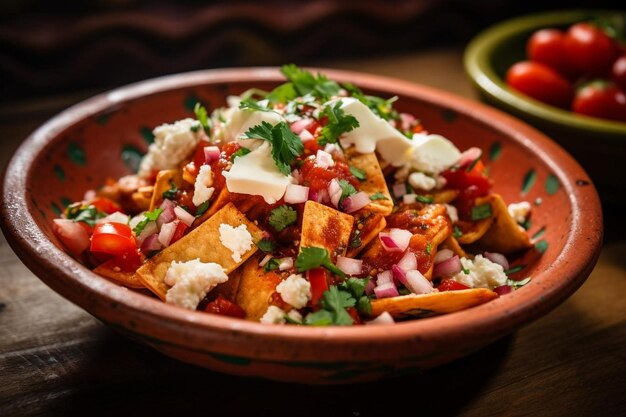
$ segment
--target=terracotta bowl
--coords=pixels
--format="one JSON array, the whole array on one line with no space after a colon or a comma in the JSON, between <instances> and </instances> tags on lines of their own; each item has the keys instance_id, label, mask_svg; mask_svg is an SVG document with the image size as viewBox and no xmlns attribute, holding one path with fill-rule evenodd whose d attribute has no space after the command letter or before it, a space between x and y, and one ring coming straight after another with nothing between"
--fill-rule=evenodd
<instances>
[{"instance_id":1,"label":"terracotta bowl","mask_svg":"<svg viewBox=\"0 0 626 417\"><path fill-rule=\"evenodd\" d=\"M464 58L465 70L476 88L482 100L516 116L541 130L556 141L575 157L589 173L597 186L603 201L626 204L626 183L620 175L616 175L615 166L619 166L626 158L626 122L613 121L580 115L539 102L508 87L504 80L506 72L514 63L526 59L526 42L534 31L548 27L566 29L573 23L595 19L621 19L622 24L626 19L626 11L593 10L564 10L539 13L518 17L501 22L487 29L475 37L467 47Z\"/></svg>"},{"instance_id":2,"label":"terracotta bowl","mask_svg":"<svg viewBox=\"0 0 626 417\"><path fill-rule=\"evenodd\" d=\"M479 146L486 150L486 157L496 189L509 202L527 200L533 203L531 234L536 240L536 249L514 261L521 268L516 277L532 276L532 281L520 290L478 307L454 314L391 325L319 328L267 325L187 310L168 305L148 295L123 288L100 277L67 255L51 232L51 222L68 202L80 199L86 189L97 187L108 177L118 177L133 171L151 139L150 131L154 125L192 115L193 104L199 99L209 107L222 105L229 94L238 94L251 87L267 89L283 81L276 68L254 68L202 71L166 77L131 85L94 97L59 114L33 133L16 152L5 173L2 208L2 228L13 249L27 266L50 287L102 321L176 359L226 373L308 383L340 383L378 379L404 371L432 368L477 350L549 312L581 286L596 262L602 238L602 220L598 197L589 177L567 153L539 132L517 120L487 106L426 87L396 80L352 72L321 70L336 80L353 82L369 92L386 97L399 96L397 108L417 115L429 130L447 136L461 148Z\"/></svg>"}]
</instances>

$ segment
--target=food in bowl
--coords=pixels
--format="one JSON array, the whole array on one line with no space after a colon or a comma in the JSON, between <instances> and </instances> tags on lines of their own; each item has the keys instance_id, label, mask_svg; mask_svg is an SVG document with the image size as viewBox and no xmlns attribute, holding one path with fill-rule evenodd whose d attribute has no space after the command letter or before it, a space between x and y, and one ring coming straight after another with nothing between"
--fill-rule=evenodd
<instances>
[{"instance_id":1,"label":"food in bowl","mask_svg":"<svg viewBox=\"0 0 626 417\"><path fill-rule=\"evenodd\" d=\"M196 119L187 118L158 126L154 130L155 141L141 161L138 173L107 182L98 190L87 190L83 201L68 205L61 219L54 219L54 232L70 252L102 276L130 288L146 288L165 302L185 308L275 324L282 323L320 326L384 323L458 311L490 301L525 284L529 280L513 281L508 278L509 256L533 247L523 227L531 213L528 201L508 205L494 192L478 147L461 151L445 137L432 133L413 115L396 112L391 99L368 96L352 84L341 84L290 65L281 68L288 81L269 92L253 89L229 99L228 105L209 113L199 102L195 107Z\"/></svg>"},{"instance_id":2,"label":"food in bowl","mask_svg":"<svg viewBox=\"0 0 626 417\"><path fill-rule=\"evenodd\" d=\"M544 28L534 31L527 41L526 48L528 60L517 62L507 70L506 79L508 86L541 102L564 109L568 109L578 114L617 121L626 121L626 47L617 37L618 31L610 20L603 19L589 22L580 22L573 24L565 31L555 28Z\"/></svg>"}]
</instances>

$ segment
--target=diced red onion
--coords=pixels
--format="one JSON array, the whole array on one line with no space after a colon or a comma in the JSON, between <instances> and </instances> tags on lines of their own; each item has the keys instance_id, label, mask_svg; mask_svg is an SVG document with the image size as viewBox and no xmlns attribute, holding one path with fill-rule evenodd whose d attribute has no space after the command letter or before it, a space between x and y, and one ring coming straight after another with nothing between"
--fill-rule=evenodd
<instances>
[{"instance_id":1,"label":"diced red onion","mask_svg":"<svg viewBox=\"0 0 626 417\"><path fill-rule=\"evenodd\" d=\"M414 270L416 270L418 265L417 263L417 259L414 253L409 251L407 251L403 257L398 261L397 265L405 271Z\"/></svg>"},{"instance_id":2,"label":"diced red onion","mask_svg":"<svg viewBox=\"0 0 626 417\"><path fill-rule=\"evenodd\" d=\"M320 149L320 150L317 151L315 161L315 165L322 168L328 168L332 166L335 164L331 154L328 153Z\"/></svg>"},{"instance_id":3,"label":"diced red onion","mask_svg":"<svg viewBox=\"0 0 626 417\"><path fill-rule=\"evenodd\" d=\"M480 148L475 147L471 147L463 152L458 160L457 164L461 168L468 166L476 160L481 157L482 151Z\"/></svg>"},{"instance_id":4,"label":"diced red onion","mask_svg":"<svg viewBox=\"0 0 626 417\"><path fill-rule=\"evenodd\" d=\"M390 282L391 283L386 283L378 286L374 288L374 292L377 298L379 299L393 297L400 295L394 283Z\"/></svg>"},{"instance_id":5,"label":"diced red onion","mask_svg":"<svg viewBox=\"0 0 626 417\"><path fill-rule=\"evenodd\" d=\"M458 256L455 255L435 265L433 271L433 277L444 277L456 275L458 273L462 270L462 264Z\"/></svg>"},{"instance_id":6,"label":"diced red onion","mask_svg":"<svg viewBox=\"0 0 626 417\"><path fill-rule=\"evenodd\" d=\"M342 191L341 187L336 179L332 179L328 187L328 195L329 193L331 203L337 208L338 208L340 199L341 199Z\"/></svg>"},{"instance_id":7,"label":"diced red onion","mask_svg":"<svg viewBox=\"0 0 626 417\"><path fill-rule=\"evenodd\" d=\"M306 142L314 139L314 137L308 130L304 129L305 130L302 130L298 136L299 136L302 142Z\"/></svg>"},{"instance_id":8,"label":"diced red onion","mask_svg":"<svg viewBox=\"0 0 626 417\"><path fill-rule=\"evenodd\" d=\"M392 188L392 191L395 197L398 198L406 194L406 187L405 183L396 183L398 184L394 184Z\"/></svg>"},{"instance_id":9,"label":"diced red onion","mask_svg":"<svg viewBox=\"0 0 626 417\"><path fill-rule=\"evenodd\" d=\"M313 122L313 119L303 118L291 124L290 127L291 131L297 135L300 135L300 133L310 126Z\"/></svg>"},{"instance_id":10,"label":"diced red onion","mask_svg":"<svg viewBox=\"0 0 626 417\"><path fill-rule=\"evenodd\" d=\"M512 286L508 285L504 285L494 288L493 291L495 292L500 296L508 294L512 292L513 292L513 290Z\"/></svg>"},{"instance_id":11,"label":"diced red onion","mask_svg":"<svg viewBox=\"0 0 626 417\"><path fill-rule=\"evenodd\" d=\"M141 232L136 238L138 244L141 245L145 239L151 235L156 234L159 232L157 224L153 221L149 221Z\"/></svg>"},{"instance_id":12,"label":"diced red onion","mask_svg":"<svg viewBox=\"0 0 626 417\"><path fill-rule=\"evenodd\" d=\"M397 285L398 283L402 284L406 286L406 274L405 270L404 270L397 265L393 265L391 269L394 281Z\"/></svg>"},{"instance_id":13,"label":"diced red onion","mask_svg":"<svg viewBox=\"0 0 626 417\"><path fill-rule=\"evenodd\" d=\"M343 210L347 213L352 213L357 211L368 205L371 201L369 196L366 192L362 191L348 197L343 200L342 205Z\"/></svg>"},{"instance_id":14,"label":"diced red onion","mask_svg":"<svg viewBox=\"0 0 626 417\"><path fill-rule=\"evenodd\" d=\"M369 279L365 288L365 293L368 295L372 294L374 291L375 286L376 288L376 284L374 279Z\"/></svg>"},{"instance_id":15,"label":"diced red onion","mask_svg":"<svg viewBox=\"0 0 626 417\"><path fill-rule=\"evenodd\" d=\"M293 268L294 262L293 258L289 257L288 257L278 259L277 260L279 264L278 269L281 271L289 270L289 269Z\"/></svg>"},{"instance_id":16,"label":"diced red onion","mask_svg":"<svg viewBox=\"0 0 626 417\"><path fill-rule=\"evenodd\" d=\"M434 291L434 289L431 282L426 278L420 272L416 270L412 270L407 272L405 276L406 282L404 283L405 287L415 294L425 294L430 293Z\"/></svg>"},{"instance_id":17,"label":"diced red onion","mask_svg":"<svg viewBox=\"0 0 626 417\"><path fill-rule=\"evenodd\" d=\"M174 211L177 217L184 223L188 226L191 226L195 219L195 217L190 213L185 210L182 207L178 206L174 208Z\"/></svg>"},{"instance_id":18,"label":"diced red onion","mask_svg":"<svg viewBox=\"0 0 626 417\"><path fill-rule=\"evenodd\" d=\"M219 160L221 152L219 148L216 146L205 146L204 149L205 162L206 164L210 164L215 161Z\"/></svg>"},{"instance_id":19,"label":"diced red onion","mask_svg":"<svg viewBox=\"0 0 626 417\"><path fill-rule=\"evenodd\" d=\"M284 200L286 203L293 204L303 203L307 201L309 194L309 187L299 185L295 184L288 184L285 191Z\"/></svg>"},{"instance_id":20,"label":"diced red onion","mask_svg":"<svg viewBox=\"0 0 626 417\"><path fill-rule=\"evenodd\" d=\"M87 231L77 222L67 219L53 219L53 232L61 242L65 245L73 256L80 257L84 251L88 249L90 245L90 240Z\"/></svg>"},{"instance_id":21,"label":"diced red onion","mask_svg":"<svg viewBox=\"0 0 626 417\"><path fill-rule=\"evenodd\" d=\"M264 258L263 258L259 264L260 267L262 267L266 265L272 258L272 255L270 254L266 254Z\"/></svg>"},{"instance_id":22,"label":"diced red onion","mask_svg":"<svg viewBox=\"0 0 626 417\"><path fill-rule=\"evenodd\" d=\"M159 233L158 238L159 242L165 247L169 246L175 231L180 220L174 220L174 221L162 225Z\"/></svg>"},{"instance_id":23,"label":"diced red onion","mask_svg":"<svg viewBox=\"0 0 626 417\"><path fill-rule=\"evenodd\" d=\"M393 228L386 232L379 232L379 238L385 250L389 252L404 252L409 245L412 234L408 231L403 229Z\"/></svg>"},{"instance_id":24,"label":"diced red onion","mask_svg":"<svg viewBox=\"0 0 626 417\"><path fill-rule=\"evenodd\" d=\"M509 268L509 263L507 259L503 254L491 252L484 252L483 256L492 262L502 266L503 270L508 270Z\"/></svg>"},{"instance_id":25,"label":"diced red onion","mask_svg":"<svg viewBox=\"0 0 626 417\"><path fill-rule=\"evenodd\" d=\"M129 222L129 216L118 211L115 212L105 217L97 220L96 223L97 224L109 222L113 222L117 223L128 224Z\"/></svg>"},{"instance_id":26,"label":"diced red onion","mask_svg":"<svg viewBox=\"0 0 626 417\"><path fill-rule=\"evenodd\" d=\"M327 189L322 189L318 191L318 199L315 201L322 203L329 203L330 201L330 197L329 193Z\"/></svg>"},{"instance_id":27,"label":"diced red onion","mask_svg":"<svg viewBox=\"0 0 626 417\"><path fill-rule=\"evenodd\" d=\"M168 199L164 199L160 207L163 210L157 219L157 224L160 228L164 223L169 223L175 219L176 219L176 215L174 209L176 206L174 202Z\"/></svg>"},{"instance_id":28,"label":"diced red onion","mask_svg":"<svg viewBox=\"0 0 626 417\"><path fill-rule=\"evenodd\" d=\"M146 254L151 252L160 250L162 248L162 244L159 241L159 233L153 233L144 239L141 245L141 251Z\"/></svg>"},{"instance_id":29,"label":"diced red onion","mask_svg":"<svg viewBox=\"0 0 626 417\"><path fill-rule=\"evenodd\" d=\"M360 275L362 272L362 266L363 260L357 259L341 256L337 256L336 266L348 275L354 276L355 275Z\"/></svg>"},{"instance_id":30,"label":"diced red onion","mask_svg":"<svg viewBox=\"0 0 626 417\"><path fill-rule=\"evenodd\" d=\"M319 190L309 189L308 200L310 200L320 202L318 199L320 194Z\"/></svg>"},{"instance_id":31,"label":"diced red onion","mask_svg":"<svg viewBox=\"0 0 626 417\"><path fill-rule=\"evenodd\" d=\"M389 324L395 324L395 322L391 314L386 311L382 313L379 316L372 320L365 322L366 325L370 325Z\"/></svg>"},{"instance_id":32,"label":"diced red onion","mask_svg":"<svg viewBox=\"0 0 626 417\"><path fill-rule=\"evenodd\" d=\"M449 259L455 255L453 251L449 249L443 249L439 251L438 251L434 258L434 263L435 265Z\"/></svg>"},{"instance_id":33,"label":"diced red onion","mask_svg":"<svg viewBox=\"0 0 626 417\"><path fill-rule=\"evenodd\" d=\"M388 283L393 283L393 275L391 270L387 270L377 274L377 276L376 285L379 286Z\"/></svg>"}]
</instances>

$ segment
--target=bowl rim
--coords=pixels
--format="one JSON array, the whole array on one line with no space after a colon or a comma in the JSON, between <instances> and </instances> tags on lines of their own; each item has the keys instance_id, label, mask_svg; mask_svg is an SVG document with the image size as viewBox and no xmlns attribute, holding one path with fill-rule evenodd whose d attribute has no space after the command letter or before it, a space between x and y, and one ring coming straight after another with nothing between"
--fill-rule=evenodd
<instances>
[{"instance_id":1,"label":"bowl rim","mask_svg":"<svg viewBox=\"0 0 626 417\"><path fill-rule=\"evenodd\" d=\"M349 81L367 90L399 93L443 106L493 127L532 152L552 167L571 203L571 227L564 248L551 266L539 276L550 280L550 271L559 266L568 273L552 286L541 286L543 280L536 278L522 290L462 312L400 323L390 326L311 327L303 326L274 326L183 309L129 290L98 276L55 246L38 227L30 212L35 210L28 193L26 179L38 154L61 132L83 119L100 113L113 106L151 94L206 84L237 82L284 81L275 67L254 67L206 70L172 75L139 82L97 95L71 107L50 119L28 137L14 154L4 173L1 210L3 231L10 245L25 264L45 283L71 301L92 313L99 308L111 308L133 320L122 325L129 331L162 340L183 328L189 344L194 340L215 341L215 334L229 334L231 338L260 339L277 343L291 343L304 348L315 342L329 346L370 344L377 347L401 343L418 344L424 335L441 340L451 337L467 337L481 335L494 340L550 311L573 293L585 280L597 261L602 240L602 214L598 196L588 175L563 149L532 127L500 111L474 101L432 88L402 80L357 72L320 68L314 69L342 82ZM134 327L143 320L163 327L157 330L143 331ZM285 360L278 352L266 352L261 356L265 359ZM219 342L205 351L229 353ZM397 358L397 352L388 353L374 348L376 356ZM498 328L497 324L504 316L509 318L506 329ZM586 180L589 186L575 186L575 180ZM319 361L326 360L305 351L304 355ZM244 355L250 351L240 347Z\"/></svg>"},{"instance_id":2,"label":"bowl rim","mask_svg":"<svg viewBox=\"0 0 626 417\"><path fill-rule=\"evenodd\" d=\"M565 10L534 13L516 17L498 23L482 31L472 39L465 50L463 59L465 70L475 86L491 99L506 106L508 110L519 114L528 115L540 122L548 122L570 131L583 131L591 134L601 132L607 139L623 142L626 137L626 122L607 120L575 114L569 111L548 105L508 88L504 80L498 75L490 64L490 58L496 48L513 36L541 28L569 24L588 19L594 16L610 14L621 14L626 16L624 11L601 9L569 9Z\"/></svg>"}]
</instances>

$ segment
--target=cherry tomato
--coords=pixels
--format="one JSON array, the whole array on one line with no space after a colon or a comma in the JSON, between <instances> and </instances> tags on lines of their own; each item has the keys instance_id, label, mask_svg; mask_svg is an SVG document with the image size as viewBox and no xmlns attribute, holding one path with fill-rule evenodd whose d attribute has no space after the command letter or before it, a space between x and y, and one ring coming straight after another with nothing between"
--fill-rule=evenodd
<instances>
[{"instance_id":1,"label":"cherry tomato","mask_svg":"<svg viewBox=\"0 0 626 417\"><path fill-rule=\"evenodd\" d=\"M329 287L327 275L326 270L320 267L312 269L307 272L307 277L311 285L311 305L315 307L319 302L323 294Z\"/></svg>"},{"instance_id":2,"label":"cherry tomato","mask_svg":"<svg viewBox=\"0 0 626 417\"><path fill-rule=\"evenodd\" d=\"M581 22L571 26L568 30L565 37L565 50L569 61L574 69L583 74L595 76L603 76L609 74L612 65L619 51L617 43L603 31L597 27L585 22Z\"/></svg>"},{"instance_id":3,"label":"cherry tomato","mask_svg":"<svg viewBox=\"0 0 626 417\"><path fill-rule=\"evenodd\" d=\"M563 31L556 29L542 29L533 33L527 44L527 54L530 60L544 64L554 69L562 75L569 77L574 75L565 50L565 35Z\"/></svg>"},{"instance_id":4,"label":"cherry tomato","mask_svg":"<svg viewBox=\"0 0 626 417\"><path fill-rule=\"evenodd\" d=\"M104 197L96 197L88 203L94 206L98 210L107 214L111 214L117 212L122 212L121 207L116 203L108 198Z\"/></svg>"},{"instance_id":5,"label":"cherry tomato","mask_svg":"<svg viewBox=\"0 0 626 417\"><path fill-rule=\"evenodd\" d=\"M233 317L242 318L242 319L246 317L246 312L238 305L226 299L220 295L213 301L207 304L207 305L203 310L209 313L224 315Z\"/></svg>"},{"instance_id":6,"label":"cherry tomato","mask_svg":"<svg viewBox=\"0 0 626 417\"><path fill-rule=\"evenodd\" d=\"M622 90L626 92L626 54L620 57L613 62L612 73L612 79Z\"/></svg>"},{"instance_id":7,"label":"cherry tomato","mask_svg":"<svg viewBox=\"0 0 626 417\"><path fill-rule=\"evenodd\" d=\"M568 108L570 104L573 93L573 88L567 80L553 69L543 64L529 61L524 61L514 64L507 72L506 77L506 81L509 86L514 89L544 103L563 108Z\"/></svg>"},{"instance_id":8,"label":"cherry tomato","mask_svg":"<svg viewBox=\"0 0 626 417\"><path fill-rule=\"evenodd\" d=\"M136 251L136 246L135 239L129 226L125 224L113 222L105 222L95 226L91 241L90 251L94 252L98 252L110 254L116 256L122 256L127 253Z\"/></svg>"},{"instance_id":9,"label":"cherry tomato","mask_svg":"<svg viewBox=\"0 0 626 417\"><path fill-rule=\"evenodd\" d=\"M620 121L626 121L626 94L612 83L598 80L588 84L579 90L575 98L572 106L572 110L577 113L589 116Z\"/></svg>"},{"instance_id":10,"label":"cherry tomato","mask_svg":"<svg viewBox=\"0 0 626 417\"><path fill-rule=\"evenodd\" d=\"M443 279L438 287L437 287L439 291L452 291L468 289L471 288L467 286L456 281L452 279Z\"/></svg>"}]
</instances>

